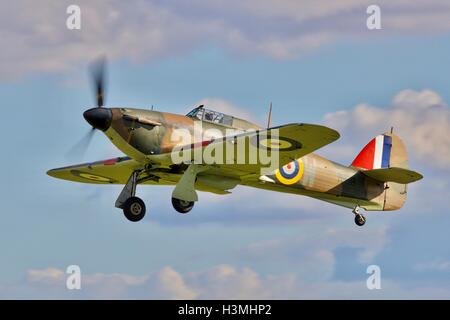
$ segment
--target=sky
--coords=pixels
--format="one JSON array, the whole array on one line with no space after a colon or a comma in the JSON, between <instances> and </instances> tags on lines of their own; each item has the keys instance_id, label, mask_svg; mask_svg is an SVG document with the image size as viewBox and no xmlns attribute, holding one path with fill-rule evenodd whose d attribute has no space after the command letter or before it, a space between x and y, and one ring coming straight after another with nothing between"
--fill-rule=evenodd
<instances>
[{"instance_id":1,"label":"sky","mask_svg":"<svg viewBox=\"0 0 450 320\"><path fill-rule=\"evenodd\" d=\"M13 299L110 299L240 299L244 298L305 299L450 299L450 216L448 212L450 160L450 4L446 1L376 1L381 10L381 30L368 30L366 25L368 0L326 1L254 0L242 1L133 1L133 5L120 1L18 1L1 3L0 18L0 96L2 103L2 194L4 199L0 227L0 298ZM342 138L317 153L347 165L370 139L392 127L407 145L411 167L424 175L424 179L409 186L407 204L396 212L368 212L366 226L356 227L350 210L309 198L238 187L225 197L201 192L193 212L183 216L175 212L170 204L171 187L138 186L137 195L147 202L147 216L139 223L130 223L113 204L122 187L79 184L54 179L46 175L48 169L81 162L105 159L123 155L98 131L83 158L66 157L69 150L90 129L81 114L94 103L87 65L102 53L108 56L108 80L106 105L147 108L183 114L199 104L265 124L269 103L273 102L273 125L297 122L324 124L339 131ZM82 273L82 290L66 289L66 267L78 264ZM81 30L68 30L66 7L76 3L81 9ZM367 266L378 265L381 271L381 290L367 289Z\"/></svg>"}]
</instances>

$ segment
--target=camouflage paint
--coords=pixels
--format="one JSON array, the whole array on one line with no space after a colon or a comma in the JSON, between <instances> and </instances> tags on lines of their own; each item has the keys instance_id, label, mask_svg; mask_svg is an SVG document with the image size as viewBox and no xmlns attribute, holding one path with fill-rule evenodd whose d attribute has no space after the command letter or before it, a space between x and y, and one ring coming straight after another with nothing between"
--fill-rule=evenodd
<instances>
[{"instance_id":1,"label":"camouflage paint","mask_svg":"<svg viewBox=\"0 0 450 320\"><path fill-rule=\"evenodd\" d=\"M155 169L149 169L142 183L151 184L176 184L183 172L183 166L174 167L169 155L176 143L171 141L173 131L179 129L187 129L193 137L194 120L186 116L163 112L126 108L111 108L113 116L111 126L104 132L116 147L131 158L112 164L95 162L88 164L50 170L48 174L63 179L92 183L125 183L130 174L135 169L153 165ZM287 183L278 177L276 173L268 176L275 184L261 183L256 176L244 171L239 172L239 166L212 166L208 173L209 177L202 178L196 187L201 190L224 194L226 190L207 184L212 175L216 179L227 179L227 185L234 186L238 183L258 188L304 195L348 207L359 205L367 210L395 210L402 207L406 198L406 185L380 182L364 175L360 168L344 166L312 153L298 159L302 168L301 177L294 183ZM402 141L396 135L391 135L393 140L391 155L391 164L407 168L407 153ZM202 121L203 130L214 128L224 133L229 127L204 121ZM244 120L239 120L240 129L261 129L258 126ZM114 167L114 172L105 166Z\"/></svg>"},{"instance_id":2,"label":"camouflage paint","mask_svg":"<svg viewBox=\"0 0 450 320\"><path fill-rule=\"evenodd\" d=\"M298 189L298 193L316 192L325 194L335 196L336 200L340 197L355 199L350 205L359 205L367 210L380 210L387 211L400 209L406 201L407 189L406 185L392 182L386 183L378 181L366 176L360 168L344 166L326 159L313 153L296 160L303 164L303 173L301 179L293 185L280 178L279 171L268 177L286 188L293 188ZM384 133L392 137L391 166L395 166L404 168L408 168L406 148L400 138L394 134ZM358 202L358 200L370 201L371 205L366 204Z\"/></svg>"}]
</instances>

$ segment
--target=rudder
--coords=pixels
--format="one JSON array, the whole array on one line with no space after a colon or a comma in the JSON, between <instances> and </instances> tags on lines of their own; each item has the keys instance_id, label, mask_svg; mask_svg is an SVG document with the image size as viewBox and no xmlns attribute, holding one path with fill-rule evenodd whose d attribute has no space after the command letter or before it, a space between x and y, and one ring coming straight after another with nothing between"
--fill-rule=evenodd
<instances>
[{"instance_id":1,"label":"rudder","mask_svg":"<svg viewBox=\"0 0 450 320\"><path fill-rule=\"evenodd\" d=\"M364 172L365 171L374 170L373 173L384 171L376 169L401 168L408 169L408 157L406 148L402 140L397 136L391 133L385 133L375 137L364 147L350 165ZM403 183L389 182L380 181L385 183L385 189L383 203L383 210L395 210L401 208L406 201L407 189L407 185ZM374 175L368 172L368 176L374 177Z\"/></svg>"}]
</instances>

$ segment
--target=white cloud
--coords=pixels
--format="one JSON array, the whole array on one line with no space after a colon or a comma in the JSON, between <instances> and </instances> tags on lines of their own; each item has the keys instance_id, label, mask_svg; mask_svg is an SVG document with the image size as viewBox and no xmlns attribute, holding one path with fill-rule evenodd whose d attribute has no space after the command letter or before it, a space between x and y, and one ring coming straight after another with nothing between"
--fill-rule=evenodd
<instances>
[{"instance_id":1,"label":"white cloud","mask_svg":"<svg viewBox=\"0 0 450 320\"><path fill-rule=\"evenodd\" d=\"M264 299L364 299L433 298L445 298L449 296L450 292L442 288L427 286L408 288L404 288L391 280L382 278L382 290L368 290L365 281L341 281L324 279L317 281L305 280L294 273L274 274L261 274L248 267L238 268L231 265L218 265L202 271L183 273L177 272L171 267L165 267L161 271L144 276L137 276L126 274L82 274L82 290L68 291L65 286L65 277L55 277L55 272L62 274L62 270L51 268L40 270L33 270L33 273L39 273L40 277L31 279L27 278L24 282L0 287L0 297L5 298L23 299L36 298L44 299L48 298L67 299L79 298L92 299Z\"/></svg>"},{"instance_id":2,"label":"white cloud","mask_svg":"<svg viewBox=\"0 0 450 320\"><path fill-rule=\"evenodd\" d=\"M364 103L358 105L352 109L330 113L325 116L325 123L341 132L341 136L355 138L353 144L360 142L360 137L367 138L388 131L392 125L396 134L400 136L408 147L409 155L414 157L431 167L450 169L450 109L440 96L436 92L429 90L416 91L410 90L403 90L396 95L389 106L383 107L372 106Z\"/></svg>"},{"instance_id":3,"label":"white cloud","mask_svg":"<svg viewBox=\"0 0 450 320\"><path fill-rule=\"evenodd\" d=\"M161 298L170 299L193 299L197 297L198 293L194 290L188 287L185 282L181 274L180 274L170 267L165 267L155 276L155 280L154 289Z\"/></svg>"},{"instance_id":4,"label":"white cloud","mask_svg":"<svg viewBox=\"0 0 450 320\"><path fill-rule=\"evenodd\" d=\"M212 44L238 54L263 55L279 59L293 58L318 47L345 38L367 38L400 34L420 34L450 32L450 3L442 0L423 1L417 0L381 0L376 3L382 8L382 20L383 30L374 34L366 29L366 8L371 2L366 0L328 1L263 0L231 1L218 0L208 1L153 1L135 0L132 5L118 0L97 2L78 0L82 14L81 30L68 30L65 25L67 7L72 1L40 1L38 5L32 0L21 0L4 3L0 16L2 47L0 54L0 74L2 79L10 79L36 72L58 72L73 69L91 60L100 53L107 53L111 59L129 59L133 61L153 60L162 57L177 55Z\"/></svg>"},{"instance_id":5,"label":"white cloud","mask_svg":"<svg viewBox=\"0 0 450 320\"><path fill-rule=\"evenodd\" d=\"M245 268L239 270L229 265L219 265L205 271L190 274L188 278L194 287L201 292L200 298L207 299L222 299L226 298L239 299L244 299L248 298L261 299L269 298L273 297L271 290L266 285L266 281L271 281L268 279L261 278L259 274L249 268Z\"/></svg>"},{"instance_id":6,"label":"white cloud","mask_svg":"<svg viewBox=\"0 0 450 320\"><path fill-rule=\"evenodd\" d=\"M36 270L34 269L28 270L27 275L27 280L31 282L35 282L52 283L55 281L59 281L64 278L65 273L61 270L54 268L46 268L48 269Z\"/></svg>"},{"instance_id":7,"label":"white cloud","mask_svg":"<svg viewBox=\"0 0 450 320\"><path fill-rule=\"evenodd\" d=\"M276 297L276 294L282 293L284 288L290 286L289 276L274 276L264 277L249 268L238 269L229 265L219 265L203 271L183 274L176 271L170 266L165 267L157 272L142 276L116 273L110 274L99 273L93 274L81 274L81 291L70 291L66 289L66 275L62 270L51 268L39 270L29 270L28 275L22 283L8 286L0 286L0 297L5 298L15 298L24 299L37 296L43 298L85 298L108 299L128 298L157 299L247 299L251 298L259 299Z\"/></svg>"}]
</instances>

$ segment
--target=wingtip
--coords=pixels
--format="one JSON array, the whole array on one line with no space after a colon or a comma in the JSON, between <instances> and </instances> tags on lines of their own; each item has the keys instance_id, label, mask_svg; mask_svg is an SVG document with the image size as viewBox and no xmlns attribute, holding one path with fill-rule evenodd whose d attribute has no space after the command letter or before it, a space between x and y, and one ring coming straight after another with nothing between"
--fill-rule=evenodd
<instances>
[{"instance_id":1,"label":"wingtip","mask_svg":"<svg viewBox=\"0 0 450 320\"><path fill-rule=\"evenodd\" d=\"M51 169L46 172L47 175L52 177L56 177L56 171L55 169Z\"/></svg>"},{"instance_id":2,"label":"wingtip","mask_svg":"<svg viewBox=\"0 0 450 320\"><path fill-rule=\"evenodd\" d=\"M424 178L424 176L420 173L416 172L417 174L417 180L415 181L418 181Z\"/></svg>"}]
</instances>

